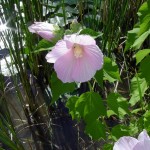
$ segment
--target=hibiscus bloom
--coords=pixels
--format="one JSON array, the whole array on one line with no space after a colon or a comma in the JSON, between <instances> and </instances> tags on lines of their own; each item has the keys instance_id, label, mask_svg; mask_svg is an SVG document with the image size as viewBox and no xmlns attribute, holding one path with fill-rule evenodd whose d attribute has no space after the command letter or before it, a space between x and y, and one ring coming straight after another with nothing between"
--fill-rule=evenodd
<instances>
[{"instance_id":1,"label":"hibiscus bloom","mask_svg":"<svg viewBox=\"0 0 150 150\"><path fill-rule=\"evenodd\" d=\"M58 41L54 47L51 52L49 52L46 56L47 62L52 63L54 63L54 68L57 74L58 78L64 82L64 83L69 82L85 82L89 80L95 75L96 71L102 68L103 64L103 55L101 51L98 46L97 46L95 41L91 36L87 35L81 35L73 34L71 35L66 35L63 40Z\"/></svg>"},{"instance_id":2,"label":"hibiscus bloom","mask_svg":"<svg viewBox=\"0 0 150 150\"><path fill-rule=\"evenodd\" d=\"M44 22L35 22L35 23L28 27L29 31L33 33L35 33L39 35L43 38L47 40L51 41L52 37L53 39L55 35L54 34L55 30L59 28L58 26L48 23Z\"/></svg>"},{"instance_id":3,"label":"hibiscus bloom","mask_svg":"<svg viewBox=\"0 0 150 150\"><path fill-rule=\"evenodd\" d=\"M150 150L150 138L147 133L146 130L142 130L144 131L139 134L138 139L128 136L121 137L115 144L113 148L113 150Z\"/></svg>"}]
</instances>

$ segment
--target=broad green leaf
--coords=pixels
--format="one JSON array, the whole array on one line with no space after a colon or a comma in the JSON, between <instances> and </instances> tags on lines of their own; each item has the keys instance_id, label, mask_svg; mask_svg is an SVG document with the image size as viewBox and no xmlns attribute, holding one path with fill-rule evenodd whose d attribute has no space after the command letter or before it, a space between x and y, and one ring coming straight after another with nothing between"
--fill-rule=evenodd
<instances>
[{"instance_id":1,"label":"broad green leaf","mask_svg":"<svg viewBox=\"0 0 150 150\"><path fill-rule=\"evenodd\" d=\"M53 95L51 104L52 104L56 101L58 100L59 96L63 94L68 92L72 92L75 88L75 83L64 83L60 80L58 79L56 74L54 71L51 77L51 82L50 80L51 84L51 88L52 94Z\"/></svg>"},{"instance_id":2,"label":"broad green leaf","mask_svg":"<svg viewBox=\"0 0 150 150\"><path fill-rule=\"evenodd\" d=\"M118 93L112 93L108 95L107 102L108 106L111 111L114 111L110 113L114 114L113 113L113 112L120 118L121 118L125 117L123 116L130 113L128 108L129 106L128 107L128 102L125 98L121 97Z\"/></svg>"},{"instance_id":3,"label":"broad green leaf","mask_svg":"<svg viewBox=\"0 0 150 150\"><path fill-rule=\"evenodd\" d=\"M106 115L106 110L103 103L102 99L98 93L92 92L85 92L87 93L82 94L79 98L76 103L76 109L80 114L80 115L84 120L87 123L91 122L97 119L98 119L98 117L102 115L102 116Z\"/></svg>"},{"instance_id":4,"label":"broad green leaf","mask_svg":"<svg viewBox=\"0 0 150 150\"><path fill-rule=\"evenodd\" d=\"M148 56L141 62L140 67L142 77L144 77L149 85L150 85L150 56Z\"/></svg>"},{"instance_id":5,"label":"broad green leaf","mask_svg":"<svg viewBox=\"0 0 150 150\"><path fill-rule=\"evenodd\" d=\"M119 70L117 64L110 59L111 58L105 57L104 60L103 73L104 71L104 79L109 81L112 82L117 81L115 80L120 80Z\"/></svg>"},{"instance_id":6,"label":"broad green leaf","mask_svg":"<svg viewBox=\"0 0 150 150\"><path fill-rule=\"evenodd\" d=\"M85 128L85 132L93 139L91 140L99 140L101 138L105 138L106 136L105 128L103 124L98 120L94 120L96 121L93 121L87 124Z\"/></svg>"},{"instance_id":7,"label":"broad green leaf","mask_svg":"<svg viewBox=\"0 0 150 150\"><path fill-rule=\"evenodd\" d=\"M145 16L142 20L141 22L140 20L140 30L139 35L141 35L146 32L150 29L150 11L149 14Z\"/></svg>"},{"instance_id":8,"label":"broad green leaf","mask_svg":"<svg viewBox=\"0 0 150 150\"><path fill-rule=\"evenodd\" d=\"M98 38L96 37L102 36L102 33L94 31L94 30L87 28L85 29L84 29L79 33L82 34L89 35L93 37L94 38Z\"/></svg>"},{"instance_id":9,"label":"broad green leaf","mask_svg":"<svg viewBox=\"0 0 150 150\"><path fill-rule=\"evenodd\" d=\"M125 47L125 51L129 50L129 48L130 50L133 44L137 38L138 34L140 30L140 28L136 28L138 27L134 28L133 29L133 30L128 31L127 39Z\"/></svg>"},{"instance_id":10,"label":"broad green leaf","mask_svg":"<svg viewBox=\"0 0 150 150\"><path fill-rule=\"evenodd\" d=\"M147 31L142 34L142 35L137 38L131 47L131 48L138 49L140 48L143 43L150 33L150 30Z\"/></svg>"},{"instance_id":11,"label":"broad green leaf","mask_svg":"<svg viewBox=\"0 0 150 150\"><path fill-rule=\"evenodd\" d=\"M116 126L112 128L111 135L112 133L112 138L117 141L120 137L125 136L129 136L129 128L127 126L121 125L116 125Z\"/></svg>"},{"instance_id":12,"label":"broad green leaf","mask_svg":"<svg viewBox=\"0 0 150 150\"><path fill-rule=\"evenodd\" d=\"M145 93L145 92L147 89L148 88L146 80L143 78L142 79L138 77L133 77L131 81L131 98L129 102L131 105L132 106L136 104L136 103L140 101L140 97L142 96L143 97Z\"/></svg>"},{"instance_id":13,"label":"broad green leaf","mask_svg":"<svg viewBox=\"0 0 150 150\"><path fill-rule=\"evenodd\" d=\"M103 69L99 70L98 70L95 75L95 78L101 88L103 88Z\"/></svg>"},{"instance_id":14,"label":"broad green leaf","mask_svg":"<svg viewBox=\"0 0 150 150\"><path fill-rule=\"evenodd\" d=\"M148 2L144 2L139 9L137 15L138 13L139 19L140 17L140 21L149 13L149 9L147 3Z\"/></svg>"},{"instance_id":15,"label":"broad green leaf","mask_svg":"<svg viewBox=\"0 0 150 150\"><path fill-rule=\"evenodd\" d=\"M145 49L138 51L136 54L136 64L140 63L144 58L145 57L150 53L150 49Z\"/></svg>"},{"instance_id":16,"label":"broad green leaf","mask_svg":"<svg viewBox=\"0 0 150 150\"><path fill-rule=\"evenodd\" d=\"M78 32L82 29L82 25L79 23L74 21L73 23L72 21L72 25L71 23L70 28L73 33L77 33Z\"/></svg>"},{"instance_id":17,"label":"broad green leaf","mask_svg":"<svg viewBox=\"0 0 150 150\"><path fill-rule=\"evenodd\" d=\"M44 39L42 39L38 44L35 49L33 53L36 53L42 51L49 50L55 45L53 43Z\"/></svg>"},{"instance_id":18,"label":"broad green leaf","mask_svg":"<svg viewBox=\"0 0 150 150\"><path fill-rule=\"evenodd\" d=\"M150 111L146 111L145 115L144 113L144 118L143 122L144 124L144 128L148 131L150 131L150 122L149 124L150 116Z\"/></svg>"},{"instance_id":19,"label":"broad green leaf","mask_svg":"<svg viewBox=\"0 0 150 150\"><path fill-rule=\"evenodd\" d=\"M70 115L71 113L72 119L76 119L79 120L80 118L80 116L78 112L76 111L75 106L76 103L78 99L78 97L74 96L70 98L69 98L66 104L66 106L69 110Z\"/></svg>"}]
</instances>

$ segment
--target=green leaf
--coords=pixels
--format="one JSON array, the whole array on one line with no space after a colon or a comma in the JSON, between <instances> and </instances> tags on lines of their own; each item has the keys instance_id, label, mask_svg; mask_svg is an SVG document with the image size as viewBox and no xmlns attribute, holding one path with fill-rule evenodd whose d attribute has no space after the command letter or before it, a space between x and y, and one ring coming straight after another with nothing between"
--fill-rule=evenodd
<instances>
[{"instance_id":1,"label":"green leaf","mask_svg":"<svg viewBox=\"0 0 150 150\"><path fill-rule=\"evenodd\" d=\"M93 121L87 124L85 128L85 132L90 136L91 136L92 140L97 140L101 138L105 138L106 136L105 128L103 124L98 120L94 120L96 121Z\"/></svg>"},{"instance_id":2,"label":"green leaf","mask_svg":"<svg viewBox=\"0 0 150 150\"><path fill-rule=\"evenodd\" d=\"M51 42L44 39L42 39L38 44L35 49L33 53L36 53L41 51L50 50L54 45L55 44Z\"/></svg>"},{"instance_id":3,"label":"green leaf","mask_svg":"<svg viewBox=\"0 0 150 150\"><path fill-rule=\"evenodd\" d=\"M98 70L95 75L95 78L101 88L103 88L103 69L99 70Z\"/></svg>"},{"instance_id":4,"label":"green leaf","mask_svg":"<svg viewBox=\"0 0 150 150\"><path fill-rule=\"evenodd\" d=\"M145 57L150 53L150 49L145 49L138 51L136 54L136 64L140 63L141 61L141 60L145 59L143 58Z\"/></svg>"},{"instance_id":5,"label":"green leaf","mask_svg":"<svg viewBox=\"0 0 150 150\"><path fill-rule=\"evenodd\" d=\"M138 34L140 30L140 28L136 28L138 27L134 28L133 29L133 30L128 31L127 39L125 47L125 51L129 50L130 49L137 38Z\"/></svg>"},{"instance_id":6,"label":"green leaf","mask_svg":"<svg viewBox=\"0 0 150 150\"><path fill-rule=\"evenodd\" d=\"M140 67L142 77L144 77L149 85L150 85L150 69L149 71L150 67L150 56L148 56L141 62Z\"/></svg>"},{"instance_id":7,"label":"green leaf","mask_svg":"<svg viewBox=\"0 0 150 150\"><path fill-rule=\"evenodd\" d=\"M101 32L97 32L89 28L85 28L87 29L83 29L80 33L81 34L89 35L93 37L94 38L96 38L102 36L102 33Z\"/></svg>"},{"instance_id":8,"label":"green leaf","mask_svg":"<svg viewBox=\"0 0 150 150\"><path fill-rule=\"evenodd\" d=\"M148 14L150 9L148 7L147 2L144 2L139 9L137 15L138 13L138 15L140 19L141 22L143 18Z\"/></svg>"},{"instance_id":9,"label":"green leaf","mask_svg":"<svg viewBox=\"0 0 150 150\"><path fill-rule=\"evenodd\" d=\"M113 145L111 144L107 144L109 143L105 144L103 147L103 150L113 150Z\"/></svg>"},{"instance_id":10,"label":"green leaf","mask_svg":"<svg viewBox=\"0 0 150 150\"><path fill-rule=\"evenodd\" d=\"M149 14L145 16L142 20L141 22L140 20L140 30L139 35L141 35L150 29L150 12Z\"/></svg>"},{"instance_id":11,"label":"green leaf","mask_svg":"<svg viewBox=\"0 0 150 150\"><path fill-rule=\"evenodd\" d=\"M71 31L72 29L72 33L76 33L80 31L82 29L82 25L79 23L74 21L74 23L73 21L71 25L70 26Z\"/></svg>"},{"instance_id":12,"label":"green leaf","mask_svg":"<svg viewBox=\"0 0 150 150\"><path fill-rule=\"evenodd\" d=\"M142 35L137 38L131 47L131 48L138 49L140 48L143 43L150 33L150 30L147 31L142 34Z\"/></svg>"},{"instance_id":13,"label":"green leaf","mask_svg":"<svg viewBox=\"0 0 150 150\"><path fill-rule=\"evenodd\" d=\"M81 117L83 118L86 123L92 122L94 120L98 119L98 117L102 115L102 116L106 115L106 110L103 103L102 99L98 93L92 92L87 92L83 94L79 97L79 98L76 103L76 107L75 105L77 111L79 112Z\"/></svg>"},{"instance_id":14,"label":"green leaf","mask_svg":"<svg viewBox=\"0 0 150 150\"><path fill-rule=\"evenodd\" d=\"M144 128L148 131L150 131L150 122L149 124L150 116L150 111L146 111L146 113L144 115ZM142 123L143 123L143 122L142 121Z\"/></svg>"},{"instance_id":15,"label":"green leaf","mask_svg":"<svg viewBox=\"0 0 150 150\"><path fill-rule=\"evenodd\" d=\"M79 121L80 117L81 118L78 112L76 111L75 106L78 99L78 97L74 96L70 98L69 98L66 104L66 106L69 110L70 115L71 113L72 119L75 119Z\"/></svg>"},{"instance_id":16,"label":"green leaf","mask_svg":"<svg viewBox=\"0 0 150 150\"><path fill-rule=\"evenodd\" d=\"M129 106L128 107L128 102L125 98L121 97L118 93L111 93L110 95L109 93L107 100L108 106L112 112L111 112L113 115L113 111L119 118L123 118L124 116L125 115L130 113L128 108Z\"/></svg>"},{"instance_id":17,"label":"green leaf","mask_svg":"<svg viewBox=\"0 0 150 150\"><path fill-rule=\"evenodd\" d=\"M112 128L111 135L112 133L112 138L117 141L120 137L125 136L129 136L129 128L127 126L121 125L116 125L116 126Z\"/></svg>"},{"instance_id":18,"label":"green leaf","mask_svg":"<svg viewBox=\"0 0 150 150\"><path fill-rule=\"evenodd\" d=\"M56 74L54 71L51 77L51 87L52 95L53 95L51 104L52 104L56 101L58 100L59 96L63 94L68 92L72 92L75 88L75 83L64 83L60 80L58 79Z\"/></svg>"},{"instance_id":19,"label":"green leaf","mask_svg":"<svg viewBox=\"0 0 150 150\"><path fill-rule=\"evenodd\" d=\"M104 67L103 65L104 76L105 78L104 79L109 81L112 82L117 81L115 80L120 80L119 70L117 64L110 59L111 58L105 57L104 60Z\"/></svg>"},{"instance_id":20,"label":"green leaf","mask_svg":"<svg viewBox=\"0 0 150 150\"><path fill-rule=\"evenodd\" d=\"M132 106L136 104L136 103L140 101L140 97L142 96L143 97L145 93L145 92L148 88L146 80L143 78L142 79L138 77L133 77L131 81L131 98L129 102L131 105Z\"/></svg>"}]
</instances>

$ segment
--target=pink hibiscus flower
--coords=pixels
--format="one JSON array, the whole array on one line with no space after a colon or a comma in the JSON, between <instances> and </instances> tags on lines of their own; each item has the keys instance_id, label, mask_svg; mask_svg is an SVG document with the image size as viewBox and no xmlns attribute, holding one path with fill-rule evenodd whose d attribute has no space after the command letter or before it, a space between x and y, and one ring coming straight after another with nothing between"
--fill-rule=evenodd
<instances>
[{"instance_id":1,"label":"pink hibiscus flower","mask_svg":"<svg viewBox=\"0 0 150 150\"><path fill-rule=\"evenodd\" d=\"M64 82L64 83L69 82L85 82L89 80L95 75L96 71L102 68L103 64L103 55L101 51L98 46L97 46L95 41L91 36L87 35L80 35L75 34L71 35L66 35L63 40L58 41L52 51L47 54L46 56L47 62L52 63L54 63L54 68L57 74L58 78Z\"/></svg>"},{"instance_id":2,"label":"pink hibiscus flower","mask_svg":"<svg viewBox=\"0 0 150 150\"><path fill-rule=\"evenodd\" d=\"M142 130L144 131L140 133L138 137L138 139L132 138L134 137L127 136L121 137L115 144L113 148L113 150L150 150L150 138L147 133L146 130Z\"/></svg>"},{"instance_id":3,"label":"pink hibiscus flower","mask_svg":"<svg viewBox=\"0 0 150 150\"><path fill-rule=\"evenodd\" d=\"M44 22L35 22L35 23L28 27L29 31L33 33L35 33L39 35L43 38L47 40L51 41L51 40L54 36L54 30L55 32L56 28L60 28L52 24Z\"/></svg>"}]
</instances>

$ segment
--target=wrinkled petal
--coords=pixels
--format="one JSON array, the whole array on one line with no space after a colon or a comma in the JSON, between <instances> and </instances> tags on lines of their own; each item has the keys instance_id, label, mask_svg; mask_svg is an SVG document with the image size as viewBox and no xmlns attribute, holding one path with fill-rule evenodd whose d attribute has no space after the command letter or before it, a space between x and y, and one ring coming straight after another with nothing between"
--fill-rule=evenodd
<instances>
[{"instance_id":1,"label":"wrinkled petal","mask_svg":"<svg viewBox=\"0 0 150 150\"><path fill-rule=\"evenodd\" d=\"M50 41L53 37L54 39L54 35L53 32L49 31L38 31L37 34L41 36L43 38Z\"/></svg>"},{"instance_id":2,"label":"wrinkled petal","mask_svg":"<svg viewBox=\"0 0 150 150\"><path fill-rule=\"evenodd\" d=\"M74 66L75 62L75 58L72 51L69 51L69 52L60 57L55 63L54 66L54 68L57 74L57 76L61 81L65 83L68 82L74 82L74 81L72 77L72 73Z\"/></svg>"},{"instance_id":3,"label":"wrinkled petal","mask_svg":"<svg viewBox=\"0 0 150 150\"><path fill-rule=\"evenodd\" d=\"M148 140L150 139L149 135L148 135L146 130L144 130L139 134L138 139L139 141Z\"/></svg>"},{"instance_id":4,"label":"wrinkled petal","mask_svg":"<svg viewBox=\"0 0 150 150\"><path fill-rule=\"evenodd\" d=\"M150 150L150 140L143 140L145 141L141 141L136 144L133 149L134 150Z\"/></svg>"},{"instance_id":5,"label":"wrinkled petal","mask_svg":"<svg viewBox=\"0 0 150 150\"><path fill-rule=\"evenodd\" d=\"M124 136L125 137L121 137L115 144L113 148L113 150L133 150L133 148L138 142L138 140L132 137Z\"/></svg>"},{"instance_id":6,"label":"wrinkled petal","mask_svg":"<svg viewBox=\"0 0 150 150\"><path fill-rule=\"evenodd\" d=\"M61 41L58 41L54 48L53 47L52 51L49 52L46 56L47 62L51 63L55 63L57 59L64 55L65 54L70 50L72 50L68 48L70 47L68 47L66 42L63 40L59 40Z\"/></svg>"},{"instance_id":7,"label":"wrinkled petal","mask_svg":"<svg viewBox=\"0 0 150 150\"><path fill-rule=\"evenodd\" d=\"M68 35L64 36L64 40L69 41L69 42L78 44L83 45L96 45L96 42L95 41L91 36L87 35L82 35L75 34L71 35Z\"/></svg>"},{"instance_id":8,"label":"wrinkled petal","mask_svg":"<svg viewBox=\"0 0 150 150\"><path fill-rule=\"evenodd\" d=\"M95 45L91 45L86 47L85 48L84 53L82 58L80 58L76 59L76 65L75 63L74 68L72 76L74 80L74 81L79 82L84 82L88 81L95 75L96 71L100 69L101 67L102 69L103 61L103 56L99 51L100 49Z\"/></svg>"}]
</instances>

